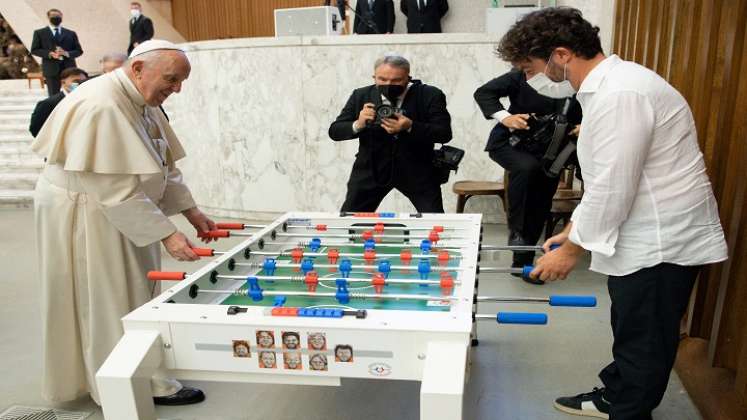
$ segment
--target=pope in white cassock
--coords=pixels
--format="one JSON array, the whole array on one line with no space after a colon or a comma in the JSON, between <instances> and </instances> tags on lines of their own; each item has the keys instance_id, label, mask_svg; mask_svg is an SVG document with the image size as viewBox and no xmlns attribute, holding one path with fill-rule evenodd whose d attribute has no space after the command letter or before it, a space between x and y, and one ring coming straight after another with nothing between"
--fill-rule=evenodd
<instances>
[{"instance_id":1,"label":"pope in white cassock","mask_svg":"<svg viewBox=\"0 0 747 420\"><path fill-rule=\"evenodd\" d=\"M120 318L151 299L154 286L146 280L146 271L160 269L160 241L173 257L179 260L196 260L191 243L167 217L181 212L199 232L216 229L214 224L197 207L174 162L184 157L184 151L159 107L171 93L179 92L190 71L188 58L177 46L166 41L152 40L138 46L123 67L84 83L56 107L32 145L34 151L48 159L35 189L35 218L42 296L44 377L43 396L50 401L69 401L88 394L98 403L95 374L124 333ZM199 402L205 398L200 390L183 386L159 371L152 380L155 404L177 405Z\"/></svg>"}]
</instances>

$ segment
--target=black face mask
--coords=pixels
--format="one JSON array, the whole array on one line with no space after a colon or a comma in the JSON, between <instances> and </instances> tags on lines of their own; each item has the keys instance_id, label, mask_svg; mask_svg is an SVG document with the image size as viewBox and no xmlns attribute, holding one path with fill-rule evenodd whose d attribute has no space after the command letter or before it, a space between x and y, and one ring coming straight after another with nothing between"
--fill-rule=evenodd
<instances>
[{"instance_id":1,"label":"black face mask","mask_svg":"<svg viewBox=\"0 0 747 420\"><path fill-rule=\"evenodd\" d=\"M58 16L54 16L49 18L50 23L54 26L59 26L62 21L62 17Z\"/></svg>"},{"instance_id":2,"label":"black face mask","mask_svg":"<svg viewBox=\"0 0 747 420\"><path fill-rule=\"evenodd\" d=\"M393 85L377 85L378 91L379 89L380 94L387 98L390 102L394 103L405 91L406 87L401 85L397 85L391 84Z\"/></svg>"}]
</instances>

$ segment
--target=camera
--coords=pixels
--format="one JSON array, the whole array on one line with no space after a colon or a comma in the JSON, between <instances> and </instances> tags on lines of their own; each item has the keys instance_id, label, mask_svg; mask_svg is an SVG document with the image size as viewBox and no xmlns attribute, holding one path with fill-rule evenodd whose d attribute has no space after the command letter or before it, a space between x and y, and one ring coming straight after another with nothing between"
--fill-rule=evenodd
<instances>
[{"instance_id":1,"label":"camera","mask_svg":"<svg viewBox=\"0 0 747 420\"><path fill-rule=\"evenodd\" d=\"M511 146L535 155L540 155L544 154L553 138L555 130L558 114L541 115L531 114L527 120L528 130L514 130L509 138L509 143Z\"/></svg>"},{"instance_id":2,"label":"camera","mask_svg":"<svg viewBox=\"0 0 747 420\"><path fill-rule=\"evenodd\" d=\"M403 109L399 108L386 104L379 104L375 109L375 120L369 123L369 125L380 125L383 119L388 118L395 118L394 115L398 113L403 114Z\"/></svg>"},{"instance_id":3,"label":"camera","mask_svg":"<svg viewBox=\"0 0 747 420\"><path fill-rule=\"evenodd\" d=\"M436 171L437 177L440 183L443 184L447 182L451 171L457 172L459 165L465 154L464 150L452 146L442 145L440 149L434 150L432 163Z\"/></svg>"}]
</instances>

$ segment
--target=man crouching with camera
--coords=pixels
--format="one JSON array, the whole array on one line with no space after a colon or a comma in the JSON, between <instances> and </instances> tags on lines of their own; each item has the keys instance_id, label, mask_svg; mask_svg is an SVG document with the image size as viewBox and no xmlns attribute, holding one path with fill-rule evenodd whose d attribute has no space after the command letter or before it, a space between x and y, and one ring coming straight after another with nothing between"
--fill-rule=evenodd
<instances>
[{"instance_id":1,"label":"man crouching with camera","mask_svg":"<svg viewBox=\"0 0 747 420\"><path fill-rule=\"evenodd\" d=\"M359 150L350 175L346 197L341 211L373 212L392 189L396 189L406 196L419 212L444 213L440 186L441 178L433 160L435 143L446 143L452 139L451 118L446 108L446 100L443 91L410 78L410 63L405 58L395 55L387 55L375 61L373 78L376 84L354 90L338 117L329 128L329 137L336 141L359 139Z\"/></svg>"}]
</instances>

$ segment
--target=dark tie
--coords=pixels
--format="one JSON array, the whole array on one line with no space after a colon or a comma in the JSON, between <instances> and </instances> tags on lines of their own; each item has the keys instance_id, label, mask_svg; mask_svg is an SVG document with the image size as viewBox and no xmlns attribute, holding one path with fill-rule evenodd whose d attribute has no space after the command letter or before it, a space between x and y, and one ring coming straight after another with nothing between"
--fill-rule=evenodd
<instances>
[{"instance_id":1,"label":"dark tie","mask_svg":"<svg viewBox=\"0 0 747 420\"><path fill-rule=\"evenodd\" d=\"M54 35L53 36L55 40L58 40L59 38L59 28L55 28L53 32L54 32Z\"/></svg>"},{"instance_id":2,"label":"dark tie","mask_svg":"<svg viewBox=\"0 0 747 420\"><path fill-rule=\"evenodd\" d=\"M424 10L426 6L425 4L425 0L418 0L418 7L420 11Z\"/></svg>"}]
</instances>

